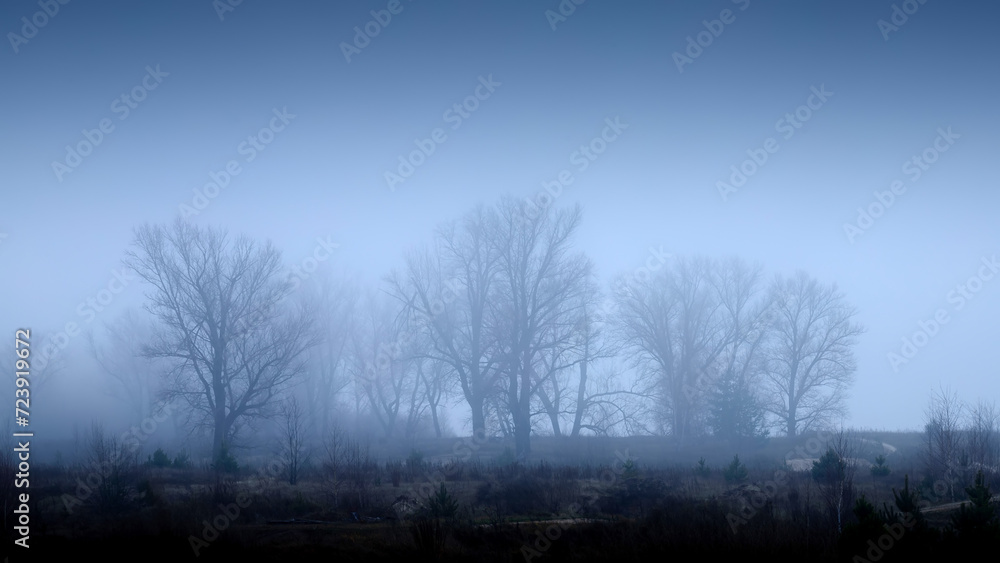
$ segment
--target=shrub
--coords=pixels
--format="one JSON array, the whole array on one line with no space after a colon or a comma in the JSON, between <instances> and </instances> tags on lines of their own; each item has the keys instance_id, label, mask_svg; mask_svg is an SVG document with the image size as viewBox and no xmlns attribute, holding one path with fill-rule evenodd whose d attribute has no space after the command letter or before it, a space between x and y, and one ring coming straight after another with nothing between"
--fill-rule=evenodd
<instances>
[{"instance_id":1,"label":"shrub","mask_svg":"<svg viewBox=\"0 0 1000 563\"><path fill-rule=\"evenodd\" d=\"M437 518L454 518L457 514L459 506L455 499L449 495L444 483L441 483L438 492L433 495L429 498L428 506L432 517Z\"/></svg>"},{"instance_id":2,"label":"shrub","mask_svg":"<svg viewBox=\"0 0 1000 563\"><path fill-rule=\"evenodd\" d=\"M890 468L886 464L886 459L884 455L880 454L875 458L875 465L872 466L870 470L873 477L883 477L888 476L891 472Z\"/></svg>"},{"instance_id":3,"label":"shrub","mask_svg":"<svg viewBox=\"0 0 1000 563\"><path fill-rule=\"evenodd\" d=\"M171 462L169 456L159 447L148 460L148 464L160 468L169 467Z\"/></svg>"},{"instance_id":4,"label":"shrub","mask_svg":"<svg viewBox=\"0 0 1000 563\"><path fill-rule=\"evenodd\" d=\"M989 486L986 484L983 472L979 470L976 475L974 484L967 487L966 490L970 503L963 502L958 513L952 517L952 522L961 539L975 542L1000 539L1000 522L997 515L997 503L993 499Z\"/></svg>"},{"instance_id":5,"label":"shrub","mask_svg":"<svg viewBox=\"0 0 1000 563\"><path fill-rule=\"evenodd\" d=\"M224 443L218 459L213 463L212 468L214 471L224 473L237 473L239 468L238 462L228 449L228 445Z\"/></svg>"},{"instance_id":6,"label":"shrub","mask_svg":"<svg viewBox=\"0 0 1000 563\"><path fill-rule=\"evenodd\" d=\"M502 482L492 481L481 484L477 489L477 504L488 506L499 512L521 515L543 510L545 487L541 481L530 476L524 475L518 477L513 477Z\"/></svg>"},{"instance_id":7,"label":"shrub","mask_svg":"<svg viewBox=\"0 0 1000 563\"><path fill-rule=\"evenodd\" d=\"M712 470L707 466L705 458L701 457L699 460L698 464L695 468L695 473L700 476L705 477L709 476Z\"/></svg>"},{"instance_id":8,"label":"shrub","mask_svg":"<svg viewBox=\"0 0 1000 563\"><path fill-rule=\"evenodd\" d=\"M740 462L738 455L735 455L731 463L727 467L723 469L723 475L726 482L730 484L738 483L747 480L749 476L748 470L744 464Z\"/></svg>"},{"instance_id":9,"label":"shrub","mask_svg":"<svg viewBox=\"0 0 1000 563\"><path fill-rule=\"evenodd\" d=\"M173 467L179 469L184 469L190 467L190 459L188 455L184 452L179 452L175 457L172 463Z\"/></svg>"},{"instance_id":10,"label":"shrub","mask_svg":"<svg viewBox=\"0 0 1000 563\"><path fill-rule=\"evenodd\" d=\"M138 450L125 443L116 436L106 434L102 425L95 423L92 428L91 438L88 445L89 451L88 462L83 469L100 478L98 485L94 489L93 499L99 510L109 513L118 512L134 503L138 495L137 486L143 474Z\"/></svg>"},{"instance_id":11,"label":"shrub","mask_svg":"<svg viewBox=\"0 0 1000 563\"><path fill-rule=\"evenodd\" d=\"M406 466L411 480L416 479L424 468L424 454L418 450L412 449L406 460Z\"/></svg>"},{"instance_id":12,"label":"shrub","mask_svg":"<svg viewBox=\"0 0 1000 563\"><path fill-rule=\"evenodd\" d=\"M820 484L827 485L832 485L844 481L846 477L846 462L830 447L827 452L817 461L814 461L811 473L813 480Z\"/></svg>"}]
</instances>

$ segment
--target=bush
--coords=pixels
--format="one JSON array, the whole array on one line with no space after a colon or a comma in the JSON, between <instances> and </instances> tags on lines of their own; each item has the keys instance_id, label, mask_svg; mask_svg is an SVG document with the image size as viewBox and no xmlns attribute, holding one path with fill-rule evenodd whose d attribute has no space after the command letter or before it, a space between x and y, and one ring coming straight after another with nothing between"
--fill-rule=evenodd
<instances>
[{"instance_id":1,"label":"bush","mask_svg":"<svg viewBox=\"0 0 1000 563\"><path fill-rule=\"evenodd\" d=\"M694 470L696 475L704 477L708 477L711 473L711 469L707 466L705 458L701 457L697 465Z\"/></svg>"},{"instance_id":2,"label":"bush","mask_svg":"<svg viewBox=\"0 0 1000 563\"><path fill-rule=\"evenodd\" d=\"M169 456L160 448L158 448L149 459L147 463L152 466L160 468L169 467L171 463Z\"/></svg>"},{"instance_id":3,"label":"bush","mask_svg":"<svg viewBox=\"0 0 1000 563\"><path fill-rule=\"evenodd\" d=\"M883 477L888 476L891 472L890 468L886 464L886 459L884 455L880 454L875 459L875 465L872 466L870 470L873 477Z\"/></svg>"},{"instance_id":4,"label":"bush","mask_svg":"<svg viewBox=\"0 0 1000 563\"><path fill-rule=\"evenodd\" d=\"M958 513L952 517L952 524L962 540L976 543L1000 540L1000 524L997 513L997 503L993 499L989 486L986 484L983 472L979 470L976 475L974 484L969 486L965 489L969 499L970 503L963 502Z\"/></svg>"},{"instance_id":5,"label":"bush","mask_svg":"<svg viewBox=\"0 0 1000 563\"><path fill-rule=\"evenodd\" d=\"M406 460L406 465L410 475L411 480L417 478L419 473L424 469L424 454L418 450L412 449Z\"/></svg>"},{"instance_id":6,"label":"bush","mask_svg":"<svg viewBox=\"0 0 1000 563\"><path fill-rule=\"evenodd\" d=\"M188 455L183 452L179 452L175 457L172 463L173 467L179 469L184 469L190 467L190 460Z\"/></svg>"},{"instance_id":7,"label":"bush","mask_svg":"<svg viewBox=\"0 0 1000 563\"><path fill-rule=\"evenodd\" d=\"M133 504L138 496L138 485L143 473L138 450L125 443L116 436L106 434L103 427L95 423L92 428L91 436L88 446L89 451L88 462L82 469L86 474L99 476L99 483L94 489L93 500L100 511L108 513L117 513Z\"/></svg>"},{"instance_id":8,"label":"bush","mask_svg":"<svg viewBox=\"0 0 1000 563\"><path fill-rule=\"evenodd\" d=\"M212 466L212 469L217 472L226 473L236 473L239 469L238 463L234 456L230 452L227 444L223 443L222 450L218 458Z\"/></svg>"},{"instance_id":9,"label":"bush","mask_svg":"<svg viewBox=\"0 0 1000 563\"><path fill-rule=\"evenodd\" d=\"M487 506L495 511L509 514L522 515L543 511L545 487L541 481L531 476L523 475L519 477L513 477L502 482L492 481L481 484L477 489L476 499L478 504Z\"/></svg>"},{"instance_id":10,"label":"bush","mask_svg":"<svg viewBox=\"0 0 1000 563\"><path fill-rule=\"evenodd\" d=\"M455 499L449 495L444 483L441 483L438 492L430 497L428 504L431 516L435 518L454 518L457 514L459 506Z\"/></svg>"},{"instance_id":11,"label":"bush","mask_svg":"<svg viewBox=\"0 0 1000 563\"><path fill-rule=\"evenodd\" d=\"M844 481L846 477L846 462L830 447L827 452L817 461L814 461L811 473L813 480L822 485L832 485Z\"/></svg>"},{"instance_id":12,"label":"bush","mask_svg":"<svg viewBox=\"0 0 1000 563\"><path fill-rule=\"evenodd\" d=\"M735 455L732 461L723 471L723 475L725 480L728 484L732 484L742 482L748 479L749 475L748 471L745 465L740 462L738 455Z\"/></svg>"}]
</instances>

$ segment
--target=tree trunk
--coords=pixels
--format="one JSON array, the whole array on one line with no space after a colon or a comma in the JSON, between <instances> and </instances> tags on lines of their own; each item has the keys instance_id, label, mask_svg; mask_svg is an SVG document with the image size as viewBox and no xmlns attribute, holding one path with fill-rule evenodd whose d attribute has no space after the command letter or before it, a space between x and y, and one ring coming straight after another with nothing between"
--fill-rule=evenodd
<instances>
[{"instance_id":1,"label":"tree trunk","mask_svg":"<svg viewBox=\"0 0 1000 563\"><path fill-rule=\"evenodd\" d=\"M438 438L442 437L439 421L437 409L437 405L432 403L430 407L431 414L436 436Z\"/></svg>"},{"instance_id":2,"label":"tree trunk","mask_svg":"<svg viewBox=\"0 0 1000 563\"><path fill-rule=\"evenodd\" d=\"M519 459L522 459L530 453L530 422L527 415L519 409L514 415L514 433L516 454Z\"/></svg>"},{"instance_id":3,"label":"tree trunk","mask_svg":"<svg viewBox=\"0 0 1000 563\"><path fill-rule=\"evenodd\" d=\"M577 396L576 408L571 436L578 436L582 423L582 418L586 407L585 403L586 399L587 370L589 354L589 343L584 348L584 358L580 365L580 377Z\"/></svg>"},{"instance_id":4,"label":"tree trunk","mask_svg":"<svg viewBox=\"0 0 1000 563\"><path fill-rule=\"evenodd\" d=\"M513 394L511 404L515 406L516 411L513 415L516 456L521 460L530 453L530 406L531 372L529 368L525 367L520 375L520 393ZM531 366L530 361L525 360L522 365Z\"/></svg>"},{"instance_id":5,"label":"tree trunk","mask_svg":"<svg viewBox=\"0 0 1000 563\"><path fill-rule=\"evenodd\" d=\"M485 436L485 419L484 412L483 401L480 397L478 400L470 401L470 407L472 416L473 436Z\"/></svg>"},{"instance_id":6,"label":"tree trunk","mask_svg":"<svg viewBox=\"0 0 1000 563\"><path fill-rule=\"evenodd\" d=\"M218 464L221 460L226 437L227 428L226 423L226 390L220 378L217 378L214 386L215 400L214 418L213 447L213 461Z\"/></svg>"}]
</instances>

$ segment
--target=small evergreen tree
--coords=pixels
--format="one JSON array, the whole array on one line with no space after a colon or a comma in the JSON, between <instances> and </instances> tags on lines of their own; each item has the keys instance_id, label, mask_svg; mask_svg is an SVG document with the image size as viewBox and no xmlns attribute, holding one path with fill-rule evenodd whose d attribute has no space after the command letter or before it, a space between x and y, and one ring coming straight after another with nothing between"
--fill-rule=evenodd
<instances>
[{"instance_id":1,"label":"small evergreen tree","mask_svg":"<svg viewBox=\"0 0 1000 563\"><path fill-rule=\"evenodd\" d=\"M846 462L842 460L833 448L829 448L827 452L818 461L814 461L811 473L813 480L822 485L833 485L839 483L845 479L846 475Z\"/></svg>"},{"instance_id":2,"label":"small evergreen tree","mask_svg":"<svg viewBox=\"0 0 1000 563\"><path fill-rule=\"evenodd\" d=\"M1000 521L997 514L997 505L987 484L982 469L976 475L974 484L969 486L965 489L969 499L970 503L962 503L958 513L952 517L952 523L961 540L974 542L993 541L1000 540Z\"/></svg>"},{"instance_id":3,"label":"small evergreen tree","mask_svg":"<svg viewBox=\"0 0 1000 563\"><path fill-rule=\"evenodd\" d=\"M701 476L706 477L711 474L711 469L707 466L705 458L702 456L699 460L698 464L695 468L695 473Z\"/></svg>"},{"instance_id":4,"label":"small evergreen tree","mask_svg":"<svg viewBox=\"0 0 1000 563\"><path fill-rule=\"evenodd\" d=\"M739 459L738 455L735 455L732 461L723 471L724 478L727 483L732 484L744 481L749 477L748 471L746 467Z\"/></svg>"},{"instance_id":5,"label":"small evergreen tree","mask_svg":"<svg viewBox=\"0 0 1000 563\"><path fill-rule=\"evenodd\" d=\"M158 468L169 467L171 463L170 459L166 452L162 448L158 448L153 454L148 463L153 466Z\"/></svg>"},{"instance_id":6,"label":"small evergreen tree","mask_svg":"<svg viewBox=\"0 0 1000 563\"><path fill-rule=\"evenodd\" d=\"M883 513L878 510L867 499L863 493L856 499L853 510L856 521L844 525L843 532L838 542L841 555L844 560L848 560L852 555L864 552L868 540L874 539L885 533L883 527L887 521Z\"/></svg>"},{"instance_id":7,"label":"small evergreen tree","mask_svg":"<svg viewBox=\"0 0 1000 563\"><path fill-rule=\"evenodd\" d=\"M756 438L765 438L769 433L766 424L766 415L763 405L756 395L749 378L737 374L728 369L719 379L718 384L709 397L708 423L714 436L728 440L742 440Z\"/></svg>"},{"instance_id":8,"label":"small evergreen tree","mask_svg":"<svg viewBox=\"0 0 1000 563\"><path fill-rule=\"evenodd\" d=\"M458 503L451 497L447 491L444 483L442 482L438 491L429 498L428 505L432 518L443 518L450 519L456 516L458 509Z\"/></svg>"},{"instance_id":9,"label":"small evergreen tree","mask_svg":"<svg viewBox=\"0 0 1000 563\"><path fill-rule=\"evenodd\" d=\"M886 464L886 459L884 455L880 454L875 458L875 463L870 470L873 477L883 477L888 476L891 472L890 468Z\"/></svg>"}]
</instances>

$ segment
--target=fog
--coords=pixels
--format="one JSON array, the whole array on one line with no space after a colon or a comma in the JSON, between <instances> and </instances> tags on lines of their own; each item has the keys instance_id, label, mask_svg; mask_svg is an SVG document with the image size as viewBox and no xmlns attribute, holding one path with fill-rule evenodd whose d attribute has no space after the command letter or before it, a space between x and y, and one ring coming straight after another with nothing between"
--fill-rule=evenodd
<instances>
[{"instance_id":1,"label":"fog","mask_svg":"<svg viewBox=\"0 0 1000 563\"><path fill-rule=\"evenodd\" d=\"M127 311L142 312L152 288L123 263L142 224L169 226L176 219L275 244L287 273L319 261L319 271L381 291L387 274L404 271L406 254L433 242L436 227L507 196L539 203L550 212L581 206L582 219L571 246L593 260L595 277L607 292L614 277L683 257L740 258L762 264L765 281L802 270L823 284L836 284L865 330L852 348L856 364L838 426L921 430L930 392L946 386L968 400L996 398L999 388L994 348L1000 305L997 271L997 139L995 6L978 3L925 2L909 15L894 13L891 2L814 3L741 1L706 3L600 2L404 2L387 23L369 24L385 2L59 3L57 14L29 26L37 2L5 2L0 10L10 45L0 55L5 75L0 218L0 324L6 334L30 328L39 346L54 340L57 369L38 387L31 423L44 436L66 438L95 419L128 422L126 402L108 395L113 386L87 346L87 333L106 340L105 327ZM468 405L454 392L444 405L450 434L470 433Z\"/></svg>"}]
</instances>

